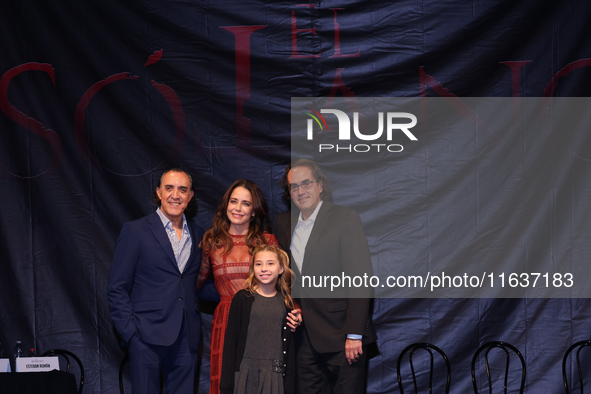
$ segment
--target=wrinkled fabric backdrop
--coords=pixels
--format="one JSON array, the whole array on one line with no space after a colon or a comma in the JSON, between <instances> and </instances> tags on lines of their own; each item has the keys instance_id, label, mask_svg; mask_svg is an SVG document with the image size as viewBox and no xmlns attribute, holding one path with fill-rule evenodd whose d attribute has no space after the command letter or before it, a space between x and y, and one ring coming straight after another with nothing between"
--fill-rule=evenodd
<instances>
[{"instance_id":1,"label":"wrinkled fabric backdrop","mask_svg":"<svg viewBox=\"0 0 591 394\"><path fill-rule=\"evenodd\" d=\"M2 189L0 228L0 340L5 354L10 354L16 340L41 352L51 348L66 348L79 356L85 367L85 393L118 393L118 369L123 356L109 316L106 287L115 241L123 223L151 213L153 192L162 169L181 164L192 172L199 209L195 221L204 228L210 227L214 211L225 189L237 178L249 178L261 186L269 205L270 218L287 209L278 181L290 155L290 97L322 96L369 97L375 96L490 97L588 96L591 79L591 4L586 0L554 1L527 0L417 1L342 0L309 3L241 1L40 1L14 0L0 2L0 178ZM527 393L562 393L561 366L563 352L575 341L591 338L591 302L586 299L377 299L374 312L381 353L369 362L368 393L397 393L396 360L403 349L412 342L431 342L446 351L452 365L452 393L471 392L470 361L479 344L492 340L508 341L520 349L527 363ZM577 202L571 215L591 217L590 198L576 184L589 174L589 160L564 156L573 162L560 187L574 191ZM417 258L412 244L401 241L396 256ZM466 214L438 225L461 227ZM207 378L202 379L198 392L207 391ZM404 207L404 192L393 196ZM454 172L462 171L461 164L454 163Z\"/></svg>"}]
</instances>

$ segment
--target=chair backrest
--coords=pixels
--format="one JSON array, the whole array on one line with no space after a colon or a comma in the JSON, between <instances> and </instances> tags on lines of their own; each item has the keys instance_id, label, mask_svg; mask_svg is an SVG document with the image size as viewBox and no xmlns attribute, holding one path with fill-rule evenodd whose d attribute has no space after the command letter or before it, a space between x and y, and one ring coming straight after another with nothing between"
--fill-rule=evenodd
<instances>
[{"instance_id":1,"label":"chair backrest","mask_svg":"<svg viewBox=\"0 0 591 394\"><path fill-rule=\"evenodd\" d=\"M430 360L429 381L428 383L429 393L432 393L432 388L434 368L434 359L432 349L439 353L443 358L445 362L447 370L446 388L445 393L448 394L450 389L451 375L451 366L447 356L443 351L434 345L427 343L415 343L406 347L401 353L398 359L397 366L397 379L400 393L404 394L401 372L401 366L404 355L410 351L409 356L409 361L414 385L415 393L418 393L417 380L412 357L416 351L420 349L426 350L429 354Z\"/></svg>"},{"instance_id":2,"label":"chair backrest","mask_svg":"<svg viewBox=\"0 0 591 394\"><path fill-rule=\"evenodd\" d=\"M70 361L69 357L72 357L78 364L80 371L80 380L78 393L81 394L83 389L84 381L84 371L83 366L79 358L73 353L66 350L60 349L52 349L45 352L40 357L62 356L66 361L67 366L66 367L66 372L69 372L70 368Z\"/></svg>"},{"instance_id":3,"label":"chair backrest","mask_svg":"<svg viewBox=\"0 0 591 394\"><path fill-rule=\"evenodd\" d=\"M513 351L519 358L521 362L522 370L520 389L519 393L521 394L524 392L526 373L526 367L524 359L519 350L509 343L498 341L492 341L494 342L489 342L481 346L474 355L471 366L471 370L474 393L478 394L478 390L476 381L475 366L478 356L483 351L485 351L484 355L489 388L489 393L492 394L492 383L488 357L489 352L494 348L499 348L503 350L506 355L504 383L504 393L507 394L507 385L509 372L510 356L509 350Z\"/></svg>"},{"instance_id":4,"label":"chair backrest","mask_svg":"<svg viewBox=\"0 0 591 394\"><path fill-rule=\"evenodd\" d=\"M583 394L583 375L580 362L580 353L583 348L591 345L591 340L587 340L583 341L579 341L568 348L564 355L562 365L562 371L565 390L565 394L569 394L569 388L567 378L566 370L566 366L567 360L571 352L575 349L577 349L576 356L576 361L578 373L580 389L581 394Z\"/></svg>"},{"instance_id":5,"label":"chair backrest","mask_svg":"<svg viewBox=\"0 0 591 394\"><path fill-rule=\"evenodd\" d=\"M119 372L119 382L120 394L124 394L124 388L123 381L124 369L125 365L129 362L129 357L127 354L122 361L120 365Z\"/></svg>"}]
</instances>

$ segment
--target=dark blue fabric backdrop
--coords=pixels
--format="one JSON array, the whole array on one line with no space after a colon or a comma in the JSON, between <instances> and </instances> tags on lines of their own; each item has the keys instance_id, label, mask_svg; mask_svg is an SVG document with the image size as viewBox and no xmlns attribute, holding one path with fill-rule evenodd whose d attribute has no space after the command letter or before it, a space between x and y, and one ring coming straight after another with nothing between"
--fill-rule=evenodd
<instances>
[{"instance_id":1,"label":"dark blue fabric backdrop","mask_svg":"<svg viewBox=\"0 0 591 394\"><path fill-rule=\"evenodd\" d=\"M10 0L0 3L0 176L3 194L0 219L0 339L3 351L10 353L16 339L41 351L57 346L73 351L83 360L86 374L85 393L118 393L117 372L123 354L112 328L105 291L114 244L123 223L149 213L158 176L165 167L182 164L193 174L199 208L196 223L209 228L214 210L225 189L237 178L250 178L264 189L272 217L286 209L278 181L290 155L290 98L301 96L557 96L588 96L591 79L591 3L585 0L555 1L526 0L418 1L343 0L308 3L241 1L67 1ZM368 392L396 393L396 360L401 350L411 342L426 341L436 344L449 355L453 368L452 393L470 392L470 359L479 344L489 340L510 341L522 351L528 364L527 393L560 393L560 357L574 341L591 338L590 300L564 299L467 299L415 300L376 299L374 315L381 353L369 363ZM580 215L590 216L589 198L582 195Z\"/></svg>"}]
</instances>

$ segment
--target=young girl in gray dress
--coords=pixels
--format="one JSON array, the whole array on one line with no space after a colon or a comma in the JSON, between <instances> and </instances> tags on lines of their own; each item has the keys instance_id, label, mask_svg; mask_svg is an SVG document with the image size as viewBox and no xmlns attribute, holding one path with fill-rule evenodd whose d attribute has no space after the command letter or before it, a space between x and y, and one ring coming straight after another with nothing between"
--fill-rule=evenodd
<instances>
[{"instance_id":1,"label":"young girl in gray dress","mask_svg":"<svg viewBox=\"0 0 591 394\"><path fill-rule=\"evenodd\" d=\"M290 294L290 287L292 272L289 267L287 254L275 245L266 244L256 247L253 252L248 275L243 289L236 293L231 303L224 343L220 390L221 394L291 394L295 392L295 345L292 335L295 315L296 327L301 321L301 313L299 309L294 309L294 303Z\"/></svg>"}]
</instances>

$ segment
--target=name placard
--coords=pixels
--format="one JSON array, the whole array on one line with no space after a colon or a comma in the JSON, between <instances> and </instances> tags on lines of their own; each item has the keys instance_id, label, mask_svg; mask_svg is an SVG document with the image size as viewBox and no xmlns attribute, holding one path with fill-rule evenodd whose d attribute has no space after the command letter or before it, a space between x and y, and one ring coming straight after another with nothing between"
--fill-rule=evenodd
<instances>
[{"instance_id":1,"label":"name placard","mask_svg":"<svg viewBox=\"0 0 591 394\"><path fill-rule=\"evenodd\" d=\"M55 369L59 370L59 362L58 357L25 357L17 358L16 367L15 372L39 372L50 371Z\"/></svg>"},{"instance_id":2,"label":"name placard","mask_svg":"<svg viewBox=\"0 0 591 394\"><path fill-rule=\"evenodd\" d=\"M8 358L0 358L0 373L2 373L11 372L11 368L10 363Z\"/></svg>"}]
</instances>

